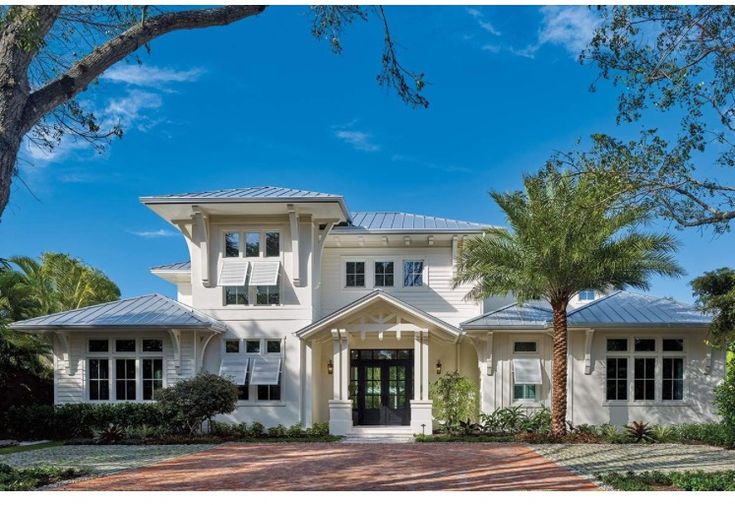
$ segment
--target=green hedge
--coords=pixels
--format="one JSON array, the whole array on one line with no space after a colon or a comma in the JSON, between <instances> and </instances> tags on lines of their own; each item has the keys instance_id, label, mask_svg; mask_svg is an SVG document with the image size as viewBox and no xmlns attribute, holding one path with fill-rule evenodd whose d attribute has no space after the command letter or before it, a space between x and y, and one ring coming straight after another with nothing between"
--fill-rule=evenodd
<instances>
[{"instance_id":1,"label":"green hedge","mask_svg":"<svg viewBox=\"0 0 735 505\"><path fill-rule=\"evenodd\" d=\"M657 488L662 489L674 488L689 491L735 491L735 471L722 471L708 472L698 471L688 472L645 472L638 474L628 472L624 474L615 472L596 476L600 481L616 490L627 491L649 491Z\"/></svg>"}]
</instances>

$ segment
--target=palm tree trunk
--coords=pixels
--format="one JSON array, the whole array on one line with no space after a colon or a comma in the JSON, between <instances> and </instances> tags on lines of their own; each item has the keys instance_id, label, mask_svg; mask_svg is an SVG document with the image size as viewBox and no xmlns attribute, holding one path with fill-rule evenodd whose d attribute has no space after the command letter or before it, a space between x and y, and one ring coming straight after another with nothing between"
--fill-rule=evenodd
<instances>
[{"instance_id":1,"label":"palm tree trunk","mask_svg":"<svg viewBox=\"0 0 735 505\"><path fill-rule=\"evenodd\" d=\"M554 436L562 436L566 434L567 394L567 357L568 353L567 332L567 317L566 304L552 304L553 314L553 328L554 332L553 339L552 375L551 424L551 431Z\"/></svg>"}]
</instances>

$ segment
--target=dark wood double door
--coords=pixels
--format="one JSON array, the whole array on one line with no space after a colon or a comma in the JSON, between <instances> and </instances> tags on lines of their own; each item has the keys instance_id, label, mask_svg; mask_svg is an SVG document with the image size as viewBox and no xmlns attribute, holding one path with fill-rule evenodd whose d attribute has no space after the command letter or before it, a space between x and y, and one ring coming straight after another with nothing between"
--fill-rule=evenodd
<instances>
[{"instance_id":1,"label":"dark wood double door","mask_svg":"<svg viewBox=\"0 0 735 505\"><path fill-rule=\"evenodd\" d=\"M350 393L353 405L353 421L355 425L410 425L410 400L412 396L413 374L413 351L404 349L394 350L351 350Z\"/></svg>"}]
</instances>

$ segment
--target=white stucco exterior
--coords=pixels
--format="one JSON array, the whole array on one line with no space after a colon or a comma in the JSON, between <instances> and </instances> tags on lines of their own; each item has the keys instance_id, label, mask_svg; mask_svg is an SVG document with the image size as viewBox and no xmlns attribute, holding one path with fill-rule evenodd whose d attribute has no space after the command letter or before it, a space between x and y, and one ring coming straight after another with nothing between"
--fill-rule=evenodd
<instances>
[{"instance_id":1,"label":"white stucco exterior","mask_svg":"<svg viewBox=\"0 0 735 505\"><path fill-rule=\"evenodd\" d=\"M224 323L225 331L182 330L175 334L167 330L80 328L47 330L54 336L55 402L89 402L89 360L101 355L88 352L89 339L109 339L109 361L125 356L115 352L112 343L118 338L158 338L162 340L163 380L164 387L203 370L218 373L223 360L249 360L273 358L281 359L280 394L277 399L258 399L258 386L249 385L248 399L239 401L236 410L223 418L235 422L260 422L267 426L331 422L334 432L347 432L355 422L352 406L354 357L362 350L392 350L400 353L412 374L407 380L413 432L420 432L430 408L429 388L440 372L457 370L480 386L482 411L517 405L533 408L550 405L551 337L547 329L512 330L505 328L463 329L463 323L508 303L507 299L487 300L481 303L465 299L469 286L451 288L457 249L468 235L482 232L482 226L470 227L465 224L427 227L430 218L412 219L414 229L352 226L342 198L327 196L227 200L198 197L144 199L144 204L180 230L189 250L189 267L156 267L152 272L176 285L178 301ZM625 424L635 419L658 423L713 421L712 388L724 377L725 355L706 346L706 327L682 326L611 327L591 325L569 331L569 420L576 424ZM629 358L626 381L630 392L626 401L606 400L607 338L655 338L657 351L646 355L656 362L655 400L633 401L634 361L639 354L632 351L615 356ZM278 304L227 304L217 275L228 260L249 262L276 261L280 264ZM514 400L512 367L515 341L535 341L535 351L520 357L539 360L543 376L533 399ZM663 338L683 338L684 350L675 354L684 360L684 390L682 400L664 401L661 396ZM265 257L262 243L258 257L244 257L245 233L279 233L278 255ZM229 232L239 233L240 247L238 258L225 258L225 234ZM377 285L376 263L393 263L392 286ZM404 262L422 262L418 285L406 285ZM364 278L351 285L347 280L348 262L362 264ZM225 353L225 341L241 341L238 353ZM246 341L261 340L259 352L246 353ZM280 342L278 353L268 353L268 342ZM126 356L141 365L145 352ZM583 306L586 300L574 300L572 308ZM111 369L109 381L115 382L115 371Z\"/></svg>"}]
</instances>

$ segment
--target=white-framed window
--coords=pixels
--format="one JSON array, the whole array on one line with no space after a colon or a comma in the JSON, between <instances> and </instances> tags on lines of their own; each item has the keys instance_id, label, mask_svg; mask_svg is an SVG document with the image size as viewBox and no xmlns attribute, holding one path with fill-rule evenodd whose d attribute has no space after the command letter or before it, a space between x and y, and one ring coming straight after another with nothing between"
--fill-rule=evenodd
<instances>
[{"instance_id":1,"label":"white-framed window","mask_svg":"<svg viewBox=\"0 0 735 505\"><path fill-rule=\"evenodd\" d=\"M235 258L240 256L240 233L232 231L232 232L229 231L224 233L224 258Z\"/></svg>"},{"instance_id":2,"label":"white-framed window","mask_svg":"<svg viewBox=\"0 0 735 505\"><path fill-rule=\"evenodd\" d=\"M394 261L374 261L374 287L394 287Z\"/></svg>"},{"instance_id":3,"label":"white-framed window","mask_svg":"<svg viewBox=\"0 0 735 505\"><path fill-rule=\"evenodd\" d=\"M595 290L589 289L579 291L578 298L581 301L591 301L595 300L596 296L596 294Z\"/></svg>"},{"instance_id":4,"label":"white-framed window","mask_svg":"<svg viewBox=\"0 0 735 505\"><path fill-rule=\"evenodd\" d=\"M347 261L345 264L345 287L365 287L365 261Z\"/></svg>"},{"instance_id":5,"label":"white-framed window","mask_svg":"<svg viewBox=\"0 0 735 505\"><path fill-rule=\"evenodd\" d=\"M264 338L245 338L241 339L224 339L221 372L231 374L233 369L242 372L244 366L244 383L237 382L238 388L238 400L259 402L266 401L280 401L282 397L281 381L283 358L283 343L282 339Z\"/></svg>"},{"instance_id":6,"label":"white-framed window","mask_svg":"<svg viewBox=\"0 0 735 505\"><path fill-rule=\"evenodd\" d=\"M165 386L165 373L163 353L164 349L163 338L151 337L140 337L132 338L126 337L104 338L91 337L86 340L86 371L87 377L86 384L88 401L128 401L153 400L155 392Z\"/></svg>"},{"instance_id":7,"label":"white-framed window","mask_svg":"<svg viewBox=\"0 0 735 505\"><path fill-rule=\"evenodd\" d=\"M520 338L512 341L511 371L512 373L512 397L514 402L518 402L525 403L538 401L541 387L543 383L541 364L540 357L538 353L538 341L534 339L524 339Z\"/></svg>"},{"instance_id":8,"label":"white-framed window","mask_svg":"<svg viewBox=\"0 0 735 505\"><path fill-rule=\"evenodd\" d=\"M259 232L247 231L245 234L245 257L260 257L260 248L261 238Z\"/></svg>"},{"instance_id":9,"label":"white-framed window","mask_svg":"<svg viewBox=\"0 0 735 505\"><path fill-rule=\"evenodd\" d=\"M419 287L423 286L423 278L424 260L411 260L403 260L403 283L404 287Z\"/></svg>"},{"instance_id":10,"label":"white-framed window","mask_svg":"<svg viewBox=\"0 0 735 505\"><path fill-rule=\"evenodd\" d=\"M608 338L606 344L607 353L606 362L606 401L656 402L683 401L685 396L685 342L683 338L658 337L645 336L647 337L622 337Z\"/></svg>"},{"instance_id":11,"label":"white-framed window","mask_svg":"<svg viewBox=\"0 0 735 505\"><path fill-rule=\"evenodd\" d=\"M256 305L280 305L280 281L276 285L272 286L256 286Z\"/></svg>"},{"instance_id":12,"label":"white-framed window","mask_svg":"<svg viewBox=\"0 0 735 505\"><path fill-rule=\"evenodd\" d=\"M225 286L224 291L225 305L248 305L248 293L249 289L248 286Z\"/></svg>"},{"instance_id":13,"label":"white-framed window","mask_svg":"<svg viewBox=\"0 0 735 505\"><path fill-rule=\"evenodd\" d=\"M265 234L265 257L279 257L281 248L280 243L280 232L276 231L266 231Z\"/></svg>"}]
</instances>

